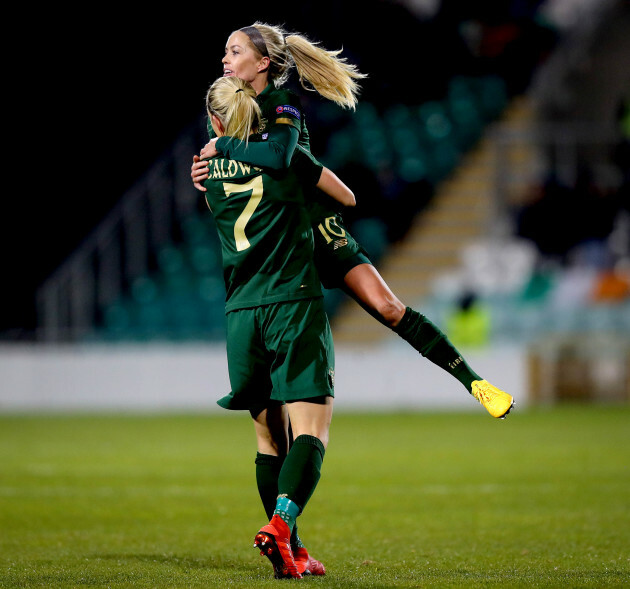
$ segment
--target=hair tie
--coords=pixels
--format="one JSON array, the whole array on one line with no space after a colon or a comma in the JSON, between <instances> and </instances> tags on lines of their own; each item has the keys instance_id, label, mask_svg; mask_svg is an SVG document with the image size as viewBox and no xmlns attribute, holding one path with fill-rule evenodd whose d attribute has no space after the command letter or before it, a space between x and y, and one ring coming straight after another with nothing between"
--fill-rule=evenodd
<instances>
[{"instance_id":1,"label":"hair tie","mask_svg":"<svg viewBox=\"0 0 630 589\"><path fill-rule=\"evenodd\" d=\"M243 92L243 89L237 89L235 92L235 94L239 92Z\"/></svg>"}]
</instances>

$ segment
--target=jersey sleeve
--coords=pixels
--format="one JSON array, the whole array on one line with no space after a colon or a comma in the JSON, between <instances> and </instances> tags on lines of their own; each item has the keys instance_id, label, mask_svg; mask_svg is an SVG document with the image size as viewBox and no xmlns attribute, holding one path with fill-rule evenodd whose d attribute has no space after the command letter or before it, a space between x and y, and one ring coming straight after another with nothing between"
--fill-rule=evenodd
<instances>
[{"instance_id":1,"label":"jersey sleeve","mask_svg":"<svg viewBox=\"0 0 630 589\"><path fill-rule=\"evenodd\" d=\"M295 151L292 162L292 165L301 182L308 187L315 187L319 181L323 169L323 165L307 150L298 145Z\"/></svg>"},{"instance_id":2,"label":"jersey sleeve","mask_svg":"<svg viewBox=\"0 0 630 589\"><path fill-rule=\"evenodd\" d=\"M293 91L279 89L274 92L273 102L266 107L264 115L266 118L266 130L269 131L275 124L288 124L295 128L301 133L302 127L303 116L301 101Z\"/></svg>"},{"instance_id":3,"label":"jersey sleeve","mask_svg":"<svg viewBox=\"0 0 630 589\"><path fill-rule=\"evenodd\" d=\"M267 141L259 143L250 142L246 143L238 139L225 136L218 138L216 145L217 151L221 152L226 158L257 166L262 168L283 169L288 167L298 142L299 132L289 125L279 124L269 131Z\"/></svg>"}]
</instances>

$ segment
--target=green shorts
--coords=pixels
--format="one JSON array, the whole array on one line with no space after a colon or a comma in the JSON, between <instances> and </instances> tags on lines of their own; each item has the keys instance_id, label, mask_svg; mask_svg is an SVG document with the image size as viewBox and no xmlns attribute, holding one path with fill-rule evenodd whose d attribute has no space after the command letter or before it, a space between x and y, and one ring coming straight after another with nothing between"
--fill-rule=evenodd
<instances>
[{"instance_id":1,"label":"green shorts","mask_svg":"<svg viewBox=\"0 0 630 589\"><path fill-rule=\"evenodd\" d=\"M315 262L321 283L327 289L343 287L345 275L357 265L365 263L371 264L368 253L351 235L344 226L340 215L333 215L326 217L322 217L320 222L313 223L313 231L315 243Z\"/></svg>"},{"instance_id":2,"label":"green shorts","mask_svg":"<svg viewBox=\"0 0 630 589\"><path fill-rule=\"evenodd\" d=\"M319 297L232 311L227 314L227 349L229 377L232 390L230 394L220 399L218 403L221 407L234 410L249 410L255 414L269 405L324 396L334 396L334 353L331 330L324 309L323 298Z\"/></svg>"}]
</instances>

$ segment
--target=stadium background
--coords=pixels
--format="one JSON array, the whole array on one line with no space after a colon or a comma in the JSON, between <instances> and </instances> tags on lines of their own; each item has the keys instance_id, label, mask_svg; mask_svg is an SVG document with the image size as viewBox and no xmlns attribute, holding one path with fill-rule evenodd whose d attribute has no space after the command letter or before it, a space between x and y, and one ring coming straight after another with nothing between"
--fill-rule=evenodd
<instances>
[{"instance_id":1,"label":"stadium background","mask_svg":"<svg viewBox=\"0 0 630 589\"><path fill-rule=\"evenodd\" d=\"M171 277L181 288L187 235L207 235L193 223L177 228L174 239L149 252L146 273L122 277L119 295L93 311L88 324L48 326L35 295L116 207L130 199L182 137L195 137L196 148L203 144L199 132L205 89L219 73L226 34L259 18L308 34L331 50L342 46L349 59L369 74L357 113L349 115L303 92L315 153L338 172L356 192L360 207L347 217L357 235L377 257L377 265L403 299L445 328L479 372L514 394L521 404L560 398L622 400L630 398L630 237L628 182L628 45L628 1L591 2L586 1L490 2L474 8L465 2L361 2L359 19L357 3L314 2L230 11L221 8L195 13L176 8L140 16L113 9L95 16L63 13L42 14L33 36L41 61L33 89L23 101L37 132L22 137L25 190L5 204L4 253L9 286L2 295L0 409L136 408L209 408L228 386L221 338L220 297L207 289L218 281L206 251L198 250L205 307L214 313L200 333L197 319L184 314L169 319L160 304L160 289ZM338 401L353 406L378 406L384 389L392 406L474 407L458 385L366 316L357 318L341 296L327 295L337 347ZM448 215L438 202L459 197L465 201L446 222L456 232L429 239L429 251L421 249L422 238ZM467 340L463 303L477 302L475 338ZM417 143L415 158L398 159L386 136L408 149ZM165 308L191 310L190 298L166 299ZM424 256L438 263L418 279L410 272L425 263ZM491 171L486 179L477 177L479 161Z\"/></svg>"}]
</instances>

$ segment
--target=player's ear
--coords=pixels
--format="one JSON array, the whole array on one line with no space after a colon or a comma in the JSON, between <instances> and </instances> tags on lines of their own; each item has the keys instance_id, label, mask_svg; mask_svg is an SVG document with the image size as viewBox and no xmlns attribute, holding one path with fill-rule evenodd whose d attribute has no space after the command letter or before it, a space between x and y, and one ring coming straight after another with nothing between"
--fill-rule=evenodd
<instances>
[{"instance_id":1,"label":"player's ear","mask_svg":"<svg viewBox=\"0 0 630 589\"><path fill-rule=\"evenodd\" d=\"M217 135L217 136L221 136L225 134L225 130L221 121L215 114L211 114L211 124L213 129Z\"/></svg>"},{"instance_id":2,"label":"player's ear","mask_svg":"<svg viewBox=\"0 0 630 589\"><path fill-rule=\"evenodd\" d=\"M270 58L265 56L259 60L257 71L260 73L267 71L270 65Z\"/></svg>"}]
</instances>

